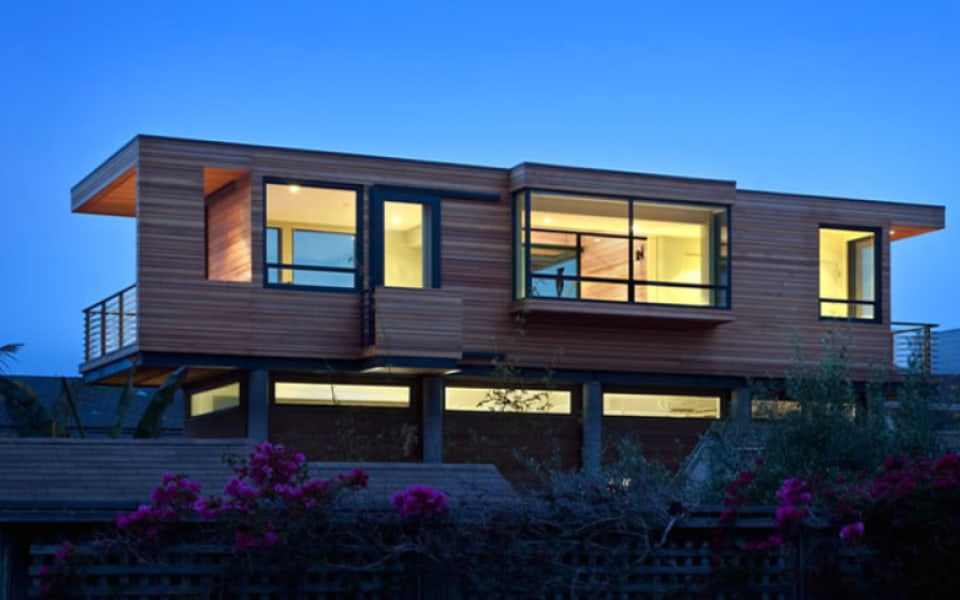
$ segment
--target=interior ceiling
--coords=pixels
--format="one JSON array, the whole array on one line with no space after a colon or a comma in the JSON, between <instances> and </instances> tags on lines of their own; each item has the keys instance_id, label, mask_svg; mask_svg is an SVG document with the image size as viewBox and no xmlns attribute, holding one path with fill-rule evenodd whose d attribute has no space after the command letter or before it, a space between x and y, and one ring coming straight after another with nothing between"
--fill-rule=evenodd
<instances>
[{"instance_id":1,"label":"interior ceiling","mask_svg":"<svg viewBox=\"0 0 960 600\"><path fill-rule=\"evenodd\" d=\"M267 218L269 222L299 223L319 225L343 230L356 231L356 209L357 193L352 190L278 184L266 184Z\"/></svg>"},{"instance_id":2,"label":"interior ceiling","mask_svg":"<svg viewBox=\"0 0 960 600\"><path fill-rule=\"evenodd\" d=\"M531 211L531 227L536 228L553 229L585 232L627 235L626 218L608 217L600 216L542 211ZM702 223L690 223L644 219L634 219L632 230L633 235L640 236L666 236L698 239L702 237L706 226Z\"/></svg>"}]
</instances>

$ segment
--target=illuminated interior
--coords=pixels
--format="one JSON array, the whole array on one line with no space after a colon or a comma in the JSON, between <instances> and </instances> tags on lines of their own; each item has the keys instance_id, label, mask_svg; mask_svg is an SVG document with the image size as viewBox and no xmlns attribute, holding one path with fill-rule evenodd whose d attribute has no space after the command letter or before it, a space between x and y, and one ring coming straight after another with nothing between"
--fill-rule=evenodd
<instances>
[{"instance_id":1,"label":"illuminated interior","mask_svg":"<svg viewBox=\"0 0 960 600\"><path fill-rule=\"evenodd\" d=\"M716 396L707 396L651 394L603 393L603 415L609 416L661 417L676 418L697 418L720 419L720 398Z\"/></svg>"},{"instance_id":2,"label":"illuminated interior","mask_svg":"<svg viewBox=\"0 0 960 600\"><path fill-rule=\"evenodd\" d=\"M571 414L571 393L567 391L529 389L525 390L511 390L492 388L447 387L445 391L445 408L451 411L463 411L500 412L522 412L556 414ZM501 400L510 399L510 406Z\"/></svg>"},{"instance_id":3,"label":"illuminated interior","mask_svg":"<svg viewBox=\"0 0 960 600\"><path fill-rule=\"evenodd\" d=\"M521 244L518 289L532 297L711 306L727 306L727 211L724 207L676 204L622 199L611 199L553 193L531 192L528 225L526 221L525 197L518 201L520 230L527 234L517 242ZM523 246L524 239L529 239L529 276ZM522 280L529 277L527 286Z\"/></svg>"},{"instance_id":4,"label":"illuminated interior","mask_svg":"<svg viewBox=\"0 0 960 600\"><path fill-rule=\"evenodd\" d=\"M268 283L345 288L355 287L356 270L357 194L354 190L283 184L266 184L266 230L264 240Z\"/></svg>"},{"instance_id":5,"label":"illuminated interior","mask_svg":"<svg viewBox=\"0 0 960 600\"><path fill-rule=\"evenodd\" d=\"M407 407L410 403L410 387L400 385L368 385L333 383L275 382L274 387L275 404L298 405L362 406L369 407Z\"/></svg>"},{"instance_id":6,"label":"illuminated interior","mask_svg":"<svg viewBox=\"0 0 960 600\"><path fill-rule=\"evenodd\" d=\"M239 406L240 391L240 384L236 382L219 387L190 394L190 414L194 417L212 413L218 411L234 408Z\"/></svg>"},{"instance_id":7,"label":"illuminated interior","mask_svg":"<svg viewBox=\"0 0 960 600\"><path fill-rule=\"evenodd\" d=\"M384 219L384 284L388 286L416 288L426 287L425 273L429 271L425 267L426 254L425 250L424 205L419 203L387 201L383 203Z\"/></svg>"},{"instance_id":8,"label":"illuminated interior","mask_svg":"<svg viewBox=\"0 0 960 600\"><path fill-rule=\"evenodd\" d=\"M875 257L876 247L876 234L870 231L829 228L819 228L819 279L820 313L822 317L864 319L875 319L877 286Z\"/></svg>"}]
</instances>

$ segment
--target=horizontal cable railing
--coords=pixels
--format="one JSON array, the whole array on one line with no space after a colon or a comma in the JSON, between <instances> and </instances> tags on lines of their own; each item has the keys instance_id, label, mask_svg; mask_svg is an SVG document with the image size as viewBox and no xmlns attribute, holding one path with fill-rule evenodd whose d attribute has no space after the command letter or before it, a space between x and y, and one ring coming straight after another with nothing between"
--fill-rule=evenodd
<instances>
[{"instance_id":1,"label":"horizontal cable railing","mask_svg":"<svg viewBox=\"0 0 960 600\"><path fill-rule=\"evenodd\" d=\"M85 330L84 348L85 352L85 361L90 361L117 351L134 344L138 337L138 297L136 283L115 294L89 307L84 310Z\"/></svg>"},{"instance_id":2,"label":"horizontal cable railing","mask_svg":"<svg viewBox=\"0 0 960 600\"><path fill-rule=\"evenodd\" d=\"M893 361L895 367L902 369L916 368L925 373L931 373L937 358L937 346L934 331L938 325L925 323L899 322L891 322Z\"/></svg>"}]
</instances>

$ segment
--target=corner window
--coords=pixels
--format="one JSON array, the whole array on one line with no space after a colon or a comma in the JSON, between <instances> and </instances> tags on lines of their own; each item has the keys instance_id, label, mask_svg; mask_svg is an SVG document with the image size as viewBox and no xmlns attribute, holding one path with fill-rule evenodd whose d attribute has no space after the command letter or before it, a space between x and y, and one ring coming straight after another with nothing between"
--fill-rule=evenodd
<instances>
[{"instance_id":1,"label":"corner window","mask_svg":"<svg viewBox=\"0 0 960 600\"><path fill-rule=\"evenodd\" d=\"M266 202L266 228L264 237L265 279L268 284L336 288L357 288L357 239L358 191L354 189L268 182L265 186Z\"/></svg>"},{"instance_id":2,"label":"corner window","mask_svg":"<svg viewBox=\"0 0 960 600\"><path fill-rule=\"evenodd\" d=\"M728 241L729 208L721 206L658 202L625 198L607 198L525 190L517 196L517 289L519 297L724 307L729 306Z\"/></svg>"},{"instance_id":3,"label":"corner window","mask_svg":"<svg viewBox=\"0 0 960 600\"><path fill-rule=\"evenodd\" d=\"M229 384L201 391L190 393L189 397L190 417L196 417L232 408L238 407L240 403L240 385L237 381Z\"/></svg>"},{"instance_id":4,"label":"corner window","mask_svg":"<svg viewBox=\"0 0 960 600\"><path fill-rule=\"evenodd\" d=\"M880 316L877 303L879 263L877 248L877 230L846 228L821 227L819 231L819 288L820 316L826 318L866 320L878 320Z\"/></svg>"},{"instance_id":5,"label":"corner window","mask_svg":"<svg viewBox=\"0 0 960 600\"><path fill-rule=\"evenodd\" d=\"M603 393L603 416L667 417L672 418L695 418L720 419L720 396L669 395L665 394L647 394Z\"/></svg>"}]
</instances>

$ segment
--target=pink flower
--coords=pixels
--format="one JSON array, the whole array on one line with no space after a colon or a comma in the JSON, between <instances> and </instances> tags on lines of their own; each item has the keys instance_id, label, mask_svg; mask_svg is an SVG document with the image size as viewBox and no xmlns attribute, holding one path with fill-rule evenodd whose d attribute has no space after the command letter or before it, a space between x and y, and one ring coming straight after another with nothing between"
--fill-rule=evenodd
<instances>
[{"instance_id":1,"label":"pink flower","mask_svg":"<svg viewBox=\"0 0 960 600\"><path fill-rule=\"evenodd\" d=\"M847 525L842 528L839 533L839 536L842 541L853 544L858 542L863 538L865 529L863 522L858 521Z\"/></svg>"},{"instance_id":2,"label":"pink flower","mask_svg":"<svg viewBox=\"0 0 960 600\"><path fill-rule=\"evenodd\" d=\"M403 518L417 517L425 519L446 511L449 505L447 495L443 492L429 486L415 485L395 494L392 499L392 504L398 511L399 515Z\"/></svg>"}]
</instances>

